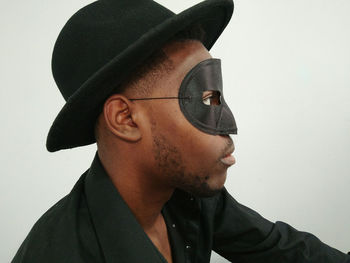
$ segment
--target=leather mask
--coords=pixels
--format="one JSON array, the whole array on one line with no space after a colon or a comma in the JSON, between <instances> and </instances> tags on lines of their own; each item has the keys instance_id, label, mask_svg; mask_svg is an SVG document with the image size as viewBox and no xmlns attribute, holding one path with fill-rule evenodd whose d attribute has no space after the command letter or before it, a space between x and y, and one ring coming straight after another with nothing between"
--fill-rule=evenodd
<instances>
[{"instance_id":1,"label":"leather mask","mask_svg":"<svg viewBox=\"0 0 350 263\"><path fill-rule=\"evenodd\" d=\"M207 59L198 64L187 73L181 84L179 91L179 98L186 98L184 99L179 99L180 108L184 115L190 123L200 130L208 134L217 135L221 134L225 135L232 134L237 134L237 129L234 117L230 109L226 103L223 96L223 89L221 69L221 63L220 59ZM205 93L209 93L209 98L203 97Z\"/></svg>"}]
</instances>

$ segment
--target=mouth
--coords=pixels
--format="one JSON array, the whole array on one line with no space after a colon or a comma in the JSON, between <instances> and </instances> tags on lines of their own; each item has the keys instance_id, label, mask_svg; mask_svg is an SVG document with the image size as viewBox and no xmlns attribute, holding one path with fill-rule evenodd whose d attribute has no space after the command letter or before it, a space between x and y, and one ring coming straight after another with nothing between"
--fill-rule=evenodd
<instances>
[{"instance_id":1,"label":"mouth","mask_svg":"<svg viewBox=\"0 0 350 263\"><path fill-rule=\"evenodd\" d=\"M220 160L223 164L229 167L233 165L236 161L233 155L231 154L234 152L234 148L232 147L233 148L229 150Z\"/></svg>"}]
</instances>

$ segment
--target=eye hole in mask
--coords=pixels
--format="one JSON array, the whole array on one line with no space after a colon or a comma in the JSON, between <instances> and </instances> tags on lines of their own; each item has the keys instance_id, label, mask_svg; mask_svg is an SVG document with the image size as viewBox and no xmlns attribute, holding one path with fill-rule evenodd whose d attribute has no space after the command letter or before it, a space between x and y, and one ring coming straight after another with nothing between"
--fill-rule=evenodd
<instances>
[{"instance_id":1,"label":"eye hole in mask","mask_svg":"<svg viewBox=\"0 0 350 263\"><path fill-rule=\"evenodd\" d=\"M203 98L202 100L203 104L210 106L216 106L221 104L221 93L218 91L210 90L212 91L204 91L202 97Z\"/></svg>"}]
</instances>

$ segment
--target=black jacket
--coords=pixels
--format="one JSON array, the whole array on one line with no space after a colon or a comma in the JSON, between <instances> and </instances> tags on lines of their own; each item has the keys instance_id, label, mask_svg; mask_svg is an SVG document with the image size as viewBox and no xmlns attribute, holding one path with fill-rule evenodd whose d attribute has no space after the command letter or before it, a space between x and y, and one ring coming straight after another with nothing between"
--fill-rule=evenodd
<instances>
[{"instance_id":1,"label":"black jacket","mask_svg":"<svg viewBox=\"0 0 350 263\"><path fill-rule=\"evenodd\" d=\"M47 211L35 224L19 249L12 262L17 263L128 263L161 263L166 261L145 233L109 178L104 169L96 153L95 157L90 168L80 178L70 193ZM163 208L162 212L167 225L174 263L206 263L210 261L211 250L215 251L230 261L237 263L282 263L286 262L295 263L311 262L318 263L350 263L350 256L326 245L310 233L301 232L282 222L273 223L263 218L259 214L237 202L224 188L219 195L209 198L197 198L181 190L176 190L171 198Z\"/></svg>"}]
</instances>

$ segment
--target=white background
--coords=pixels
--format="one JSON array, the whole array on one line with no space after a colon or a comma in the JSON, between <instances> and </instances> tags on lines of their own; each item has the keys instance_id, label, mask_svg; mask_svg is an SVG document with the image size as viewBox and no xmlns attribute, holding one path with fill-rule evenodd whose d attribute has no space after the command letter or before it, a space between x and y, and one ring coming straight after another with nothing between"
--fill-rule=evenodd
<instances>
[{"instance_id":1,"label":"white background","mask_svg":"<svg viewBox=\"0 0 350 263\"><path fill-rule=\"evenodd\" d=\"M237 121L239 135L234 135L236 164L229 171L226 187L238 201L252 208L271 221L283 221L302 231L311 232L324 242L344 252L350 251L350 191L350 106L350 1L342 0L292 0L236 0L233 18L222 36L211 51L212 56L222 58L225 95ZM12 258L32 226L43 213L62 197L68 193L78 178L90 165L96 149L95 145L52 153L46 151L45 144L48 131L53 121L64 102L52 78L50 64L52 49L58 33L70 16L81 7L92 1L70 0L50 1L33 0L29 1L8 1L1 4L0 29L1 128L0 203L0 262L9 262ZM177 13L200 1L186 1L162 0L161 3ZM227 262L215 254L211 262Z\"/></svg>"}]
</instances>

